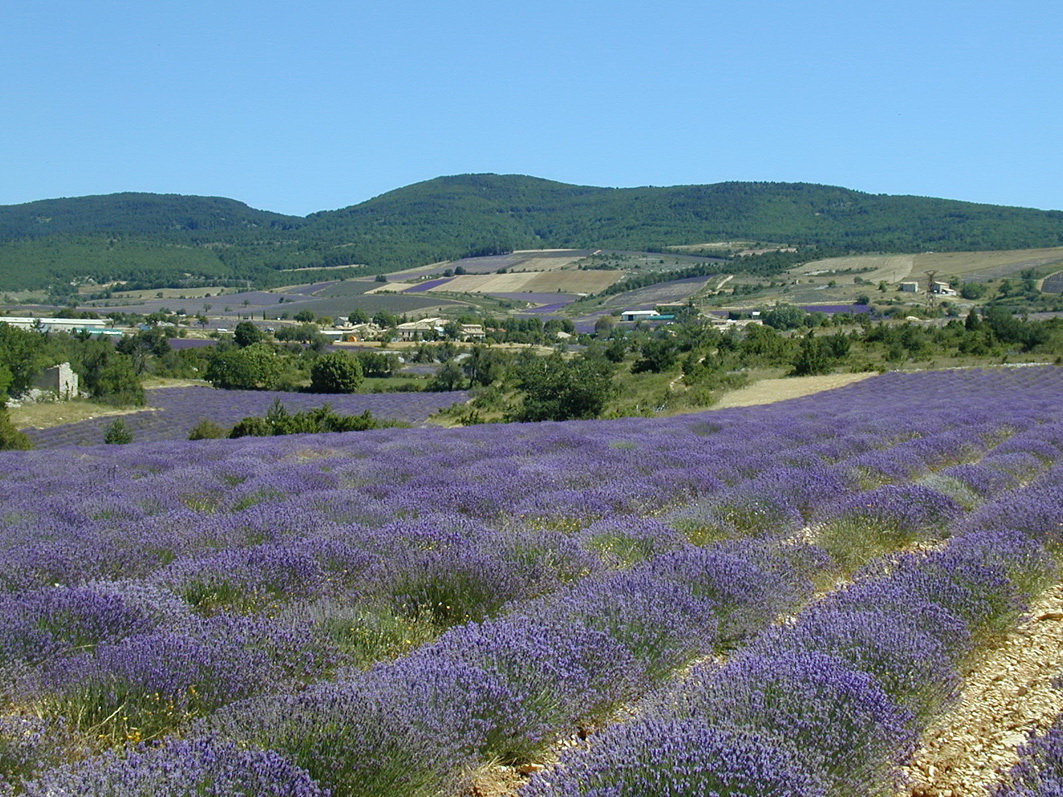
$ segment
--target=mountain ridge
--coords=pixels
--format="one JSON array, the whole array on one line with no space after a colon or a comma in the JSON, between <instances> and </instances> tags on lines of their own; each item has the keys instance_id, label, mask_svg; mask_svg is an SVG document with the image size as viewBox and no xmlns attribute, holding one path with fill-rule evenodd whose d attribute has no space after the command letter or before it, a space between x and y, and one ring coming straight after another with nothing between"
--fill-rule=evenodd
<instances>
[{"instance_id":1,"label":"mountain ridge","mask_svg":"<svg viewBox=\"0 0 1063 797\"><path fill-rule=\"evenodd\" d=\"M522 249L566 247L647 250L718 240L770 241L803 247L846 252L1009 249L1063 245L1063 211L1048 211L926 197L866 193L842 187L805 183L733 181L665 187L612 188L574 185L530 176L487 174L446 175L394 189L356 204L299 217L259 210L231 198L133 192L41 200L0 207L0 288L34 287L80 279L130 279L130 265L140 281L235 280L267 286L280 269L361 264L363 273L384 273L429 262Z\"/></svg>"}]
</instances>

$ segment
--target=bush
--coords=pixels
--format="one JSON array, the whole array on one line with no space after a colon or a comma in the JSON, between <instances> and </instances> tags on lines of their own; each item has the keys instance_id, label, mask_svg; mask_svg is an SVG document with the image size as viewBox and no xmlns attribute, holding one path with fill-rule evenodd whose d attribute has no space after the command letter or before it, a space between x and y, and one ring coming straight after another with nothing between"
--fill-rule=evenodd
<instances>
[{"instance_id":1,"label":"bush","mask_svg":"<svg viewBox=\"0 0 1063 797\"><path fill-rule=\"evenodd\" d=\"M128 429L124 422L121 418L117 418L108 425L105 431L103 442L106 444L127 444L132 442L133 438L132 432Z\"/></svg>"},{"instance_id":2,"label":"bush","mask_svg":"<svg viewBox=\"0 0 1063 797\"><path fill-rule=\"evenodd\" d=\"M33 443L29 437L23 432L15 427L11 421L6 409L0 407L0 450L28 450L33 448Z\"/></svg>"},{"instance_id":3,"label":"bush","mask_svg":"<svg viewBox=\"0 0 1063 797\"><path fill-rule=\"evenodd\" d=\"M208 419L204 419L197 423L190 431L188 438L190 440L213 439L223 438L227 436L226 430L218 424Z\"/></svg>"}]
</instances>

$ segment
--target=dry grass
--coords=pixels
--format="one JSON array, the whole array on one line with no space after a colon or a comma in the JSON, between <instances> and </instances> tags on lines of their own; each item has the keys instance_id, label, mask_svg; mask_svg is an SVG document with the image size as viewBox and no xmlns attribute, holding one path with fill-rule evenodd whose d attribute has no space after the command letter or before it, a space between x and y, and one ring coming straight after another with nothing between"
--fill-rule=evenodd
<instances>
[{"instance_id":1,"label":"dry grass","mask_svg":"<svg viewBox=\"0 0 1063 797\"><path fill-rule=\"evenodd\" d=\"M811 262L793 270L794 274L803 275L869 268L873 270L859 275L871 282L897 282L908 279L925 280L925 271L932 270L937 272L935 279L945 281L962 277L975 280L997 279L1016 274L1027 269L1037 269L1054 264L1063 264L1063 247L977 252L933 252L904 255L866 255L824 259Z\"/></svg>"},{"instance_id":2,"label":"dry grass","mask_svg":"<svg viewBox=\"0 0 1063 797\"><path fill-rule=\"evenodd\" d=\"M533 255L521 260L517 266L522 271L554 271L562 269L582 259L582 255L577 255L569 257L556 256L550 257L538 257ZM513 254L520 254L518 251Z\"/></svg>"},{"instance_id":3,"label":"dry grass","mask_svg":"<svg viewBox=\"0 0 1063 797\"><path fill-rule=\"evenodd\" d=\"M764 379L734 391L724 394L712 409L749 406L767 404L804 396L844 386L867 378L875 374L869 373L848 373L814 376Z\"/></svg>"},{"instance_id":4,"label":"dry grass","mask_svg":"<svg viewBox=\"0 0 1063 797\"><path fill-rule=\"evenodd\" d=\"M400 293L416 286L418 283L390 282L382 283L379 286L365 292L364 296L379 293Z\"/></svg>"},{"instance_id":5,"label":"dry grass","mask_svg":"<svg viewBox=\"0 0 1063 797\"><path fill-rule=\"evenodd\" d=\"M590 270L570 270L566 271L532 271L501 274L467 275L458 276L446 284L430 290L471 293L516 293L521 292L544 293L595 293L613 284L623 275L620 271Z\"/></svg>"},{"instance_id":6,"label":"dry grass","mask_svg":"<svg viewBox=\"0 0 1063 797\"><path fill-rule=\"evenodd\" d=\"M115 291L112 297L116 299L136 299L143 300L161 298L167 299L186 298L199 298L214 297L227 292L232 293L231 289L215 287L206 287L204 288L165 288L123 291Z\"/></svg>"},{"instance_id":7,"label":"dry grass","mask_svg":"<svg viewBox=\"0 0 1063 797\"><path fill-rule=\"evenodd\" d=\"M808 275L819 273L851 270L872 269L859 275L872 283L882 280L889 282L899 282L909 277L915 265L916 255L861 255L813 261L793 270L793 274Z\"/></svg>"},{"instance_id":8,"label":"dry grass","mask_svg":"<svg viewBox=\"0 0 1063 797\"><path fill-rule=\"evenodd\" d=\"M101 417L124 415L145 411L153 411L148 408L116 408L81 400L73 401L34 404L8 409L13 425L20 429L32 428L43 429Z\"/></svg>"}]
</instances>

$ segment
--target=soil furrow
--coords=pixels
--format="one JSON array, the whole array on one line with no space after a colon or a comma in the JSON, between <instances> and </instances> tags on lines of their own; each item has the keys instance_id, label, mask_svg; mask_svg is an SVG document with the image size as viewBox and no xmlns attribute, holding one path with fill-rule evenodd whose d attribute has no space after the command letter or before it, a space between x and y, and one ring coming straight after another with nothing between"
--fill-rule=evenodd
<instances>
[{"instance_id":1,"label":"soil furrow","mask_svg":"<svg viewBox=\"0 0 1063 797\"><path fill-rule=\"evenodd\" d=\"M1063 672L1063 583L1048 590L1034 603L1026 619L992 648L973 661L965 675L965 684L958 703L927 728L920 749L907 769L908 784L899 794L911 797L984 797L1017 760L1017 749L1033 731L1046 730L1063 710L1063 692L1052 685Z\"/></svg>"}]
</instances>

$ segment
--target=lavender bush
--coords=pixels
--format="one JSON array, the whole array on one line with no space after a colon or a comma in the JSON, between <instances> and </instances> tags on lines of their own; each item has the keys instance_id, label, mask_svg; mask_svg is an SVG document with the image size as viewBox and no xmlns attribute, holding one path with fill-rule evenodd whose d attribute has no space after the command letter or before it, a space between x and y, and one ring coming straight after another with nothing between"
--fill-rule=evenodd
<instances>
[{"instance_id":1,"label":"lavender bush","mask_svg":"<svg viewBox=\"0 0 1063 797\"><path fill-rule=\"evenodd\" d=\"M173 441L105 448L0 453L0 701L6 717L28 707L51 729L64 717L72 742L11 744L11 777L41 784L104 783L125 766L180 769L197 756L185 742L283 756L293 782L340 794L431 794L450 787L461 772L494 759L525 763L556 740L602 721L615 706L659 687L662 705L679 706L676 674L706 652L733 654L726 670L742 686L719 716L737 718L726 724L667 713L641 720L676 738L618 727L601 738L632 761L620 776L604 765L575 763L535 780L544 793L638 793L652 777L639 762L678 762L660 781L662 789L747 788L750 772L786 793L878 794L888 786L909 739L953 692L958 665L987 638L1014 621L1032 595L1059 576L1046 549L1059 541L1060 423L1063 375L1055 368L884 375L828 394L769 406L674 418L405 430L206 442ZM778 704L766 714L753 672L796 659L827 663L786 671L794 694L808 694L808 725L825 729L812 741ZM858 740L851 770L834 769L825 748L848 727ZM842 574L855 583L807 606L814 584ZM49 773L53 765L108 745L119 752ZM744 753L707 763L694 748L725 744ZM914 390L920 394L920 417L899 423ZM144 775L160 795L182 787ZM813 698L834 688L861 700ZM158 748L129 747L151 737ZM836 562L812 542L828 543Z\"/></svg>"}]
</instances>

